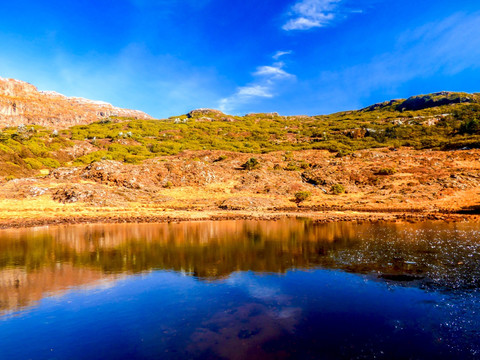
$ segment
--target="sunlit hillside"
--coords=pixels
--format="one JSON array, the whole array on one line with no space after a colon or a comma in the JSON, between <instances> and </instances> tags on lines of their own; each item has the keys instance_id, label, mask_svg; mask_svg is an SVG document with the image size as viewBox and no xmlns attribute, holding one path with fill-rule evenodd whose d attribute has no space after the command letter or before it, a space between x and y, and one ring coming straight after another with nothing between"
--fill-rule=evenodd
<instances>
[{"instance_id":1,"label":"sunlit hillside","mask_svg":"<svg viewBox=\"0 0 480 360\"><path fill-rule=\"evenodd\" d=\"M430 149L449 150L480 147L480 107L478 94L454 93L443 92L429 95L417 96L404 100L395 100L370 106L360 110L343 112L329 115L309 116L282 116L276 113L260 114L248 114L242 117L227 115L215 110L204 109L160 120L139 120L116 117L107 118L99 122L62 129L54 129L31 125L5 128L0 133L0 175L8 179L39 173L43 169L50 169L62 166L80 165L102 160L115 160L127 163L138 163L144 160L164 155L173 155L185 150L220 150L247 153L266 153L274 151L311 150L328 150L341 156L363 149L386 147L412 147L416 149Z\"/></svg>"}]
</instances>

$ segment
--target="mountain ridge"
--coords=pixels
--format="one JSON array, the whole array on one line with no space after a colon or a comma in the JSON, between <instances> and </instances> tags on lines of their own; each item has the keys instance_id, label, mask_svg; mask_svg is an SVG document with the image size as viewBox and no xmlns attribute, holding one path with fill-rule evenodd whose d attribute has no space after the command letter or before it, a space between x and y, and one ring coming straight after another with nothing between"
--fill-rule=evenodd
<instances>
[{"instance_id":1,"label":"mountain ridge","mask_svg":"<svg viewBox=\"0 0 480 360\"><path fill-rule=\"evenodd\" d=\"M399 111L416 111L439 106L463 103L480 103L480 93L453 92L449 91L442 91L434 93L410 96L408 99L394 99L371 105L361 109L361 111L372 111L381 109Z\"/></svg>"},{"instance_id":2,"label":"mountain ridge","mask_svg":"<svg viewBox=\"0 0 480 360\"><path fill-rule=\"evenodd\" d=\"M106 102L92 100L80 97L69 97L54 91L39 91L36 86L24 81L0 77L0 128L24 125L40 125L48 128L63 129L78 125L87 125L111 117L118 117L149 120L155 119L143 111L118 108ZM446 91L441 91L433 93L411 96L405 99L394 99L370 105L360 109L339 112L327 115L323 114L309 116L303 115L289 116L297 118L303 117L307 118L327 116L338 114L352 114L378 111L397 112L416 111L456 104L480 104L480 93L473 93ZM232 121L233 117L216 109L201 108L192 110L185 115L189 118L196 117L201 117L205 119L223 119L227 121ZM244 116L262 115L281 116L277 113L248 114Z\"/></svg>"},{"instance_id":3,"label":"mountain ridge","mask_svg":"<svg viewBox=\"0 0 480 360\"><path fill-rule=\"evenodd\" d=\"M102 101L96 101L78 97L68 97L54 91L39 91L36 86L20 80L4 78L0 77L0 127L16 126L23 125L39 125L50 128L66 128L75 125L85 125L112 116L127 117L137 119L153 119L150 115L138 110L123 109Z\"/></svg>"}]
</instances>

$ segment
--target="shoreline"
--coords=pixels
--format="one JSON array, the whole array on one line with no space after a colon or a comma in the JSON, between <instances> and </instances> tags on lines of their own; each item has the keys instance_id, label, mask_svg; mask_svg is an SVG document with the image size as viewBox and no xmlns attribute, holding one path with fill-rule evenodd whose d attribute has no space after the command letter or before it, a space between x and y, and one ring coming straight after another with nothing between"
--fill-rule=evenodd
<instances>
[{"instance_id":1,"label":"shoreline","mask_svg":"<svg viewBox=\"0 0 480 360\"><path fill-rule=\"evenodd\" d=\"M100 224L143 223L187 222L196 221L254 220L269 220L273 221L288 218L306 218L318 223L343 222L411 222L434 221L457 222L480 222L480 215L474 214L419 212L420 211L409 212L401 211L397 212L391 211L387 212L373 211L310 211L306 210L292 211L259 211L225 210L186 211L174 210L160 214L150 215L145 214L131 215L110 215L104 214L84 216L69 216L41 217L13 219L0 219L0 229L14 229L47 226L63 226L85 224L85 225Z\"/></svg>"}]
</instances>

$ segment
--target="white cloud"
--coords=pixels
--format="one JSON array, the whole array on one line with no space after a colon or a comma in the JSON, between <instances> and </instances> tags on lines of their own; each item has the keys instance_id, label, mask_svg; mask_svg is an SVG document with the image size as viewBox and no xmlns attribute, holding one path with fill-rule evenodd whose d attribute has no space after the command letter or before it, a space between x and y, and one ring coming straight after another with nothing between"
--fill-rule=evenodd
<instances>
[{"instance_id":1,"label":"white cloud","mask_svg":"<svg viewBox=\"0 0 480 360\"><path fill-rule=\"evenodd\" d=\"M252 86L239 87L237 91L236 95L242 97L262 97L269 98L273 97L267 86L255 85L250 85Z\"/></svg>"},{"instance_id":2,"label":"white cloud","mask_svg":"<svg viewBox=\"0 0 480 360\"><path fill-rule=\"evenodd\" d=\"M262 66L257 68L257 71L253 74L256 76L266 76L276 78L285 78L294 77L294 75L288 73L284 70L282 68L285 64L281 62L278 63L276 63L272 66Z\"/></svg>"},{"instance_id":3,"label":"white cloud","mask_svg":"<svg viewBox=\"0 0 480 360\"><path fill-rule=\"evenodd\" d=\"M317 27L324 27L328 22L328 21L333 19L335 17L332 15L329 16L324 18L322 22L302 17L290 20L283 27L283 29L287 31L294 30L306 30Z\"/></svg>"},{"instance_id":4,"label":"white cloud","mask_svg":"<svg viewBox=\"0 0 480 360\"><path fill-rule=\"evenodd\" d=\"M278 62L267 66L259 66L253 74L255 80L244 86L238 87L233 95L220 100L219 105L220 111L227 112L234 110L240 105L246 104L259 98L274 98L283 82L289 79L294 80L296 76L287 72L282 68L286 65L282 62ZM278 52L272 57L274 58L281 52Z\"/></svg>"},{"instance_id":5,"label":"white cloud","mask_svg":"<svg viewBox=\"0 0 480 360\"><path fill-rule=\"evenodd\" d=\"M289 51L278 51L273 55L273 59L277 60L281 57L287 55L289 55L293 53L290 49Z\"/></svg>"},{"instance_id":6,"label":"white cloud","mask_svg":"<svg viewBox=\"0 0 480 360\"><path fill-rule=\"evenodd\" d=\"M307 30L312 28L328 26L338 15L338 5L343 0L300 0L292 7L291 12L292 18L284 24L282 28L287 31L296 30Z\"/></svg>"}]
</instances>

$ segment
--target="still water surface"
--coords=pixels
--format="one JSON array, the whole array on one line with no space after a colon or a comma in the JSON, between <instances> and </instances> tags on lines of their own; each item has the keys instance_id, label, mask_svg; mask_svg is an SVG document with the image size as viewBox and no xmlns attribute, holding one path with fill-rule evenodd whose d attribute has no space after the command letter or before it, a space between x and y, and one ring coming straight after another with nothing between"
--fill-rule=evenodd
<instances>
[{"instance_id":1,"label":"still water surface","mask_svg":"<svg viewBox=\"0 0 480 360\"><path fill-rule=\"evenodd\" d=\"M307 220L283 220L279 221L235 221L129 225L88 225L0 231L0 359L284 359L480 359L480 225L475 223L361 224L341 223L315 224Z\"/></svg>"}]
</instances>

